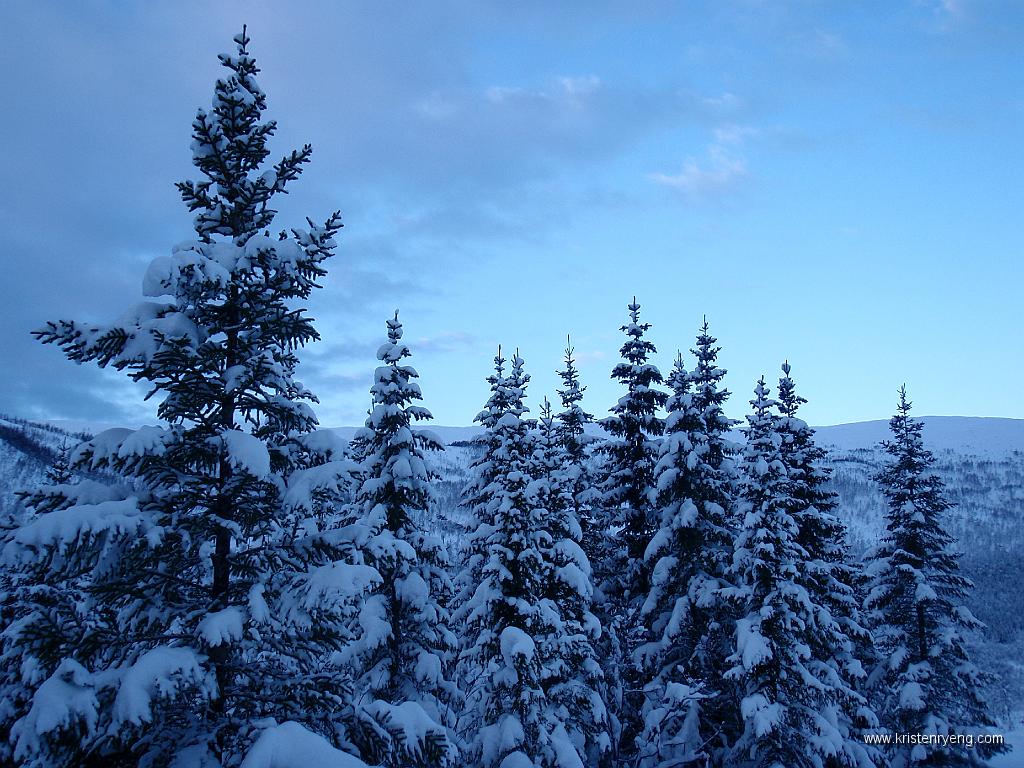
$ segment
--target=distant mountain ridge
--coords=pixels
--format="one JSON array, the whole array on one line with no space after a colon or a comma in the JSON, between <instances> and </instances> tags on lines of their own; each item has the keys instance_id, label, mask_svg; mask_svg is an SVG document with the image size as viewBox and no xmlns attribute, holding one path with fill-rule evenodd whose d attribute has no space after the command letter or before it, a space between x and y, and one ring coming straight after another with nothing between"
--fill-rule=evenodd
<instances>
[{"instance_id":1,"label":"distant mountain ridge","mask_svg":"<svg viewBox=\"0 0 1024 768\"><path fill-rule=\"evenodd\" d=\"M1024 419L993 417L925 416L914 419L925 423L923 435L926 446L932 451L957 450L978 455L1024 451ZM888 419L815 427L818 442L823 445L845 450L873 447L890 436Z\"/></svg>"},{"instance_id":2,"label":"distant mountain ridge","mask_svg":"<svg viewBox=\"0 0 1024 768\"><path fill-rule=\"evenodd\" d=\"M914 417L925 423L924 436L927 447L932 451L959 450L976 455L1001 454L1024 450L1024 419L995 417L934 416ZM889 437L888 419L875 420L814 427L819 444L841 450L851 450L874 447ZM425 425L420 428L432 431L446 444L471 440L481 434L481 427L472 426ZM64 431L76 433L85 432L96 433L119 425L110 423L75 420L52 420L45 423ZM330 427L343 439L349 440L359 428L355 426ZM605 433L598 424L589 424L586 433L596 437L603 437Z\"/></svg>"}]
</instances>

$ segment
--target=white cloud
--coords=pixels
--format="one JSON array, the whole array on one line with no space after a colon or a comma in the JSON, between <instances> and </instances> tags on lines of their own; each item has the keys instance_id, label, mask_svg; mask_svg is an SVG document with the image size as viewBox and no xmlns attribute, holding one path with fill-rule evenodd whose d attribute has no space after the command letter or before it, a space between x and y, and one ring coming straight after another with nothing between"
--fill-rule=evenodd
<instances>
[{"instance_id":1,"label":"white cloud","mask_svg":"<svg viewBox=\"0 0 1024 768\"><path fill-rule=\"evenodd\" d=\"M730 124L715 128L713 138L702 157L690 157L684 161L681 171L676 174L654 173L649 178L656 183L677 190L694 201L718 197L730 191L750 175L742 149L748 138L757 135L757 128Z\"/></svg>"},{"instance_id":2,"label":"white cloud","mask_svg":"<svg viewBox=\"0 0 1024 768\"><path fill-rule=\"evenodd\" d=\"M481 340L473 334L462 331L442 331L431 337L423 336L409 344L413 352L450 352L476 348L480 345Z\"/></svg>"},{"instance_id":3,"label":"white cloud","mask_svg":"<svg viewBox=\"0 0 1024 768\"><path fill-rule=\"evenodd\" d=\"M600 91L602 84L600 78L590 75L577 77L571 76L563 76L555 78L548 87L533 89L515 86L491 86L484 91L485 100L495 105L542 104L569 106L584 106Z\"/></svg>"},{"instance_id":4,"label":"white cloud","mask_svg":"<svg viewBox=\"0 0 1024 768\"><path fill-rule=\"evenodd\" d=\"M584 350L580 351L574 351L574 359L578 365L584 365L595 362L601 362L607 359L607 353L602 350Z\"/></svg>"}]
</instances>

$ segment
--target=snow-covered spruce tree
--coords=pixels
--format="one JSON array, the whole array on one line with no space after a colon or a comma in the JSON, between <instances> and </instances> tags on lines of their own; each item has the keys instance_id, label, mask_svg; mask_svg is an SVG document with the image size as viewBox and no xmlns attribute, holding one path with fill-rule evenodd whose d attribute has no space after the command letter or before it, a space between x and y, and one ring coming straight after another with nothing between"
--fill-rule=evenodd
<instances>
[{"instance_id":1,"label":"snow-covered spruce tree","mask_svg":"<svg viewBox=\"0 0 1024 768\"><path fill-rule=\"evenodd\" d=\"M892 459L877 478L888 503L887 530L879 546L868 555L868 591L865 606L881 659L871 676L884 725L894 733L936 736L990 733L994 723L982 695L983 675L969 660L966 633L982 627L965 605L973 584L962 575L944 517L950 507L941 481L933 472L933 455L923 447L922 422L912 420L905 387L900 387L898 410L889 422L893 438L882 445ZM962 745L903 744L890 746L890 761L894 768L937 766L979 766L999 750L983 744L970 749Z\"/></svg>"},{"instance_id":2,"label":"snow-covered spruce tree","mask_svg":"<svg viewBox=\"0 0 1024 768\"><path fill-rule=\"evenodd\" d=\"M776 430L781 439L780 452L789 482L790 513L797 526L797 541L806 554L799 573L814 605L821 607L816 614L817 630L811 637L812 654L825 664L833 695L832 705L836 725L843 737L843 753L848 764L858 766L881 761L876 749L865 746L864 731L878 727L878 720L864 696L866 678L865 661L873 655L873 642L861 612L863 581L861 569L850 560L846 527L835 513L838 498L830 486L830 469L824 466L826 451L814 443L814 431L796 413L806 399L797 394L788 361L783 363L778 389L778 411Z\"/></svg>"},{"instance_id":3,"label":"snow-covered spruce tree","mask_svg":"<svg viewBox=\"0 0 1024 768\"><path fill-rule=\"evenodd\" d=\"M490 387L490 395L483 410L473 420L483 428L483 435L475 441L481 454L469 467L469 481L463 490L461 505L471 520L467 538L465 567L458 574L456 603L465 604L483 579L482 571L486 561L485 540L494 524L491 501L492 486L504 468L498 460L501 449L501 435L495 428L499 420L507 413L516 408L515 416L520 418L526 411L523 401L525 381L515 381L505 373L506 361L499 346L494 361L494 373L486 379Z\"/></svg>"},{"instance_id":4,"label":"snow-covered spruce tree","mask_svg":"<svg viewBox=\"0 0 1024 768\"><path fill-rule=\"evenodd\" d=\"M640 766L701 765L725 746L727 718L732 715L724 686L725 660L731 640L730 608L724 597L734 535L731 522L734 478L727 467L712 465L709 431L691 388L691 377L679 353L667 381L671 389L659 461L655 469L658 506L661 510L661 524L645 554L652 571L651 588L641 613L648 631L648 642L637 651L645 688L644 728L640 748Z\"/></svg>"},{"instance_id":5,"label":"snow-covered spruce tree","mask_svg":"<svg viewBox=\"0 0 1024 768\"><path fill-rule=\"evenodd\" d=\"M444 449L432 432L413 429L413 423L432 418L429 411L416 403L422 399L415 369L403 361L411 355L396 311L394 320L387 320L387 340L376 353L382 365L376 369L371 394L374 403L364 429L357 434L363 456L360 468L361 484L346 517L365 562L379 572L383 581L361 598L352 642L341 654L353 677L353 717L363 719L368 730L386 721L384 748L362 756L369 762L403 768L456 765L457 759L454 717L462 703L449 671L458 643L449 628L448 613L439 597L450 593L448 554L438 537L429 531L432 474L427 470L426 453Z\"/></svg>"},{"instance_id":6,"label":"snow-covered spruce tree","mask_svg":"<svg viewBox=\"0 0 1024 768\"><path fill-rule=\"evenodd\" d=\"M641 729L640 714L642 703L640 675L632 660L632 652L643 640L643 631L639 616L649 588L649 571L643 557L659 523L653 499L654 469L658 454L658 439L664 428L659 412L669 396L659 388L663 381L660 370L648 359L657 352L655 345L644 337L651 325L640 321L640 306L634 299L628 307L630 322L620 328L628 336L620 351L622 361L613 368L611 377L623 385L626 392L610 410L613 415L598 422L612 437L600 448L603 457L598 518L600 528L605 531L617 531L615 539L607 544L603 557L595 563L596 580L603 597L600 617L606 621L607 645L612 654L605 658L606 671L615 676L620 690L613 694L609 703L620 728L617 749L623 757L630 754Z\"/></svg>"},{"instance_id":7,"label":"snow-covered spruce tree","mask_svg":"<svg viewBox=\"0 0 1024 768\"><path fill-rule=\"evenodd\" d=\"M561 614L561 621L541 651L546 662L547 673L543 683L549 701L559 709L559 716L586 765L597 765L609 755L611 744L606 705L604 699L605 679L594 644L601 637L601 624L592 612L593 589L591 567L587 556L581 545L582 529L575 512L574 493L579 476L564 444L564 424L556 424L549 401L545 398L539 415L534 443L531 492L537 504L543 511L551 541L546 551L552 576L546 595Z\"/></svg>"},{"instance_id":8,"label":"snow-covered spruce tree","mask_svg":"<svg viewBox=\"0 0 1024 768\"><path fill-rule=\"evenodd\" d=\"M55 453L54 458L45 475L46 482L51 485L60 485L69 484L72 480L74 476L74 471L70 461L72 449L65 437Z\"/></svg>"},{"instance_id":9,"label":"snow-covered spruce tree","mask_svg":"<svg viewBox=\"0 0 1024 768\"><path fill-rule=\"evenodd\" d=\"M34 690L30 676L22 666L23 659L17 654L2 653L0 657L0 764L14 764L14 747L10 738L10 730L14 723L26 715L31 707ZM30 607L19 600L19 592L32 584L25 574L0 566L0 627L6 629L17 626L28 615ZM51 494L60 498L60 490L54 486L70 485L75 479L75 470L71 463L72 447L65 436L54 454L52 461L45 474L45 483L51 487ZM24 522L25 509L18 504L0 518L0 542L6 541ZM12 632L5 641L1 636L0 643L12 641L15 636Z\"/></svg>"},{"instance_id":10,"label":"snow-covered spruce tree","mask_svg":"<svg viewBox=\"0 0 1024 768\"><path fill-rule=\"evenodd\" d=\"M513 355L511 372L506 378L499 349L495 374L489 378L492 394L484 411L476 419L485 426L485 456L477 463L478 477L468 490L467 501L477 524L469 540L469 560L456 616L460 623L463 643L459 667L467 702L459 726L466 739L466 764L487 768L581 768L583 763L566 723L564 705L548 697L547 684L559 680L561 660L552 655L564 626L560 609L549 595L556 575L550 556L553 540L546 509L537 504L537 487L532 477L535 458L530 421L522 418L526 410L523 400L528 379L519 354Z\"/></svg>"},{"instance_id":11,"label":"snow-covered spruce tree","mask_svg":"<svg viewBox=\"0 0 1024 768\"><path fill-rule=\"evenodd\" d=\"M731 457L738 449L729 436L733 426L740 423L724 415L724 405L731 393L721 386L727 371L717 365L717 360L721 347L717 346L717 338L709 334L709 325L705 317L696 340L696 347L690 350L696 360L695 368L689 375L693 389L693 405L700 414L707 443L707 462L711 467L722 470L727 476L736 477L735 464Z\"/></svg>"},{"instance_id":12,"label":"snow-covered spruce tree","mask_svg":"<svg viewBox=\"0 0 1024 768\"><path fill-rule=\"evenodd\" d=\"M347 694L344 677L327 660L346 645L351 596L380 579L372 568L347 561L352 545L338 532L322 528L322 512L345 482L347 463L333 460L331 435L315 430L314 396L293 378L297 349L319 336L299 304L309 297L335 245L340 216L272 237L273 199L298 177L311 152L309 145L263 170L275 122L262 120L265 102L244 28L234 53L219 57L227 73L216 84L211 111L200 110L193 124L193 162L203 179L178 184L183 201L193 213L197 239L152 262L143 284L146 295L163 299L135 306L110 326L58 321L35 333L42 342L58 344L71 360L119 369L150 387L162 425L106 431L81 445L72 457L76 467L117 476L122 482L108 487L89 482L44 488L25 497L34 514L6 540L2 558L22 582L17 597L25 613L4 628L4 652L16 658L34 693L31 709L12 728L16 759L28 765L237 766L255 740L257 752L273 750L282 733L347 763L323 738L339 739L337 716Z\"/></svg>"},{"instance_id":13,"label":"snow-covered spruce tree","mask_svg":"<svg viewBox=\"0 0 1024 768\"><path fill-rule=\"evenodd\" d=\"M782 439L763 377L758 381L746 430L747 442L743 458L743 522L736 540L730 576L736 586L728 592L738 605L734 652L727 677L736 682L742 729L732 746L725 765L764 768L820 768L826 765L858 765L842 759L844 738L834 723L832 703L835 681L826 663L815 657L812 646L821 608L814 604L800 577L807 555L797 540L798 527L793 515L792 487L781 451Z\"/></svg>"},{"instance_id":14,"label":"snow-covered spruce tree","mask_svg":"<svg viewBox=\"0 0 1024 768\"><path fill-rule=\"evenodd\" d=\"M585 427L595 418L581 406L586 387L581 384L570 341L565 350L564 367L557 372L562 381L562 388L557 390L563 408L556 417L558 434L563 448L564 473L575 516L579 523L581 535L580 543L592 567L591 580L592 592L591 609L602 627L609 627L616 610L606 599L598 584L602 580L599 564L608 560L613 541L609 538L607 521L601 513L600 494L595 488L596 475L592 468ZM593 639L592 644L604 673L595 685L603 701L607 703L622 700L617 680L621 654L615 633L602 630L600 636ZM613 744L618 742L620 727L615 707L606 707L607 720L606 727ZM606 764L613 758L614 750L603 751L598 764Z\"/></svg>"},{"instance_id":15,"label":"snow-covered spruce tree","mask_svg":"<svg viewBox=\"0 0 1024 768\"><path fill-rule=\"evenodd\" d=\"M567 490L571 497L574 514L581 527L581 543L589 558L594 555L595 539L604 533L596 531L592 507L593 495L593 479L588 462L588 454L586 443L585 426L593 421L593 415L585 411L581 405L586 387L582 385L573 355L574 351L570 341L565 348L564 367L557 372L562 381L562 388L557 390L563 408L557 415L557 433L564 451L565 477L568 483Z\"/></svg>"}]
</instances>

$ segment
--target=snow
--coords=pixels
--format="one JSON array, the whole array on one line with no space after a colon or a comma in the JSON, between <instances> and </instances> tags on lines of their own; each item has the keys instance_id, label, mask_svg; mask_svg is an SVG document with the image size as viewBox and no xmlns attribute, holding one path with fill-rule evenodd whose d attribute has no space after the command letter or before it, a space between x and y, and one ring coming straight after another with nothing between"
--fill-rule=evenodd
<instances>
[{"instance_id":1,"label":"snow","mask_svg":"<svg viewBox=\"0 0 1024 768\"><path fill-rule=\"evenodd\" d=\"M220 611L209 614L201 620L198 626L199 632L208 647L213 647L242 639L244 621L245 617L242 609L237 606L232 606Z\"/></svg>"},{"instance_id":2,"label":"snow","mask_svg":"<svg viewBox=\"0 0 1024 768\"><path fill-rule=\"evenodd\" d=\"M1007 752L991 759L988 764L990 768L1020 768L1024 761L1024 721L1017 723L1017 727L1010 731L1005 733L1005 742L1011 749Z\"/></svg>"},{"instance_id":3,"label":"snow","mask_svg":"<svg viewBox=\"0 0 1024 768\"><path fill-rule=\"evenodd\" d=\"M765 638L749 619L741 619L736 622L736 641L737 651L744 669L749 670L763 662L772 658L772 652Z\"/></svg>"},{"instance_id":4,"label":"snow","mask_svg":"<svg viewBox=\"0 0 1024 768\"><path fill-rule=\"evenodd\" d=\"M257 624L265 624L269 622L271 616L270 609L264 597L265 587L262 583L256 583L250 589L248 595L248 602L249 614L253 622Z\"/></svg>"},{"instance_id":5,"label":"snow","mask_svg":"<svg viewBox=\"0 0 1024 768\"><path fill-rule=\"evenodd\" d=\"M263 441L248 433L235 430L229 430L221 434L231 464L258 479L266 479L271 475L269 453Z\"/></svg>"},{"instance_id":6,"label":"snow","mask_svg":"<svg viewBox=\"0 0 1024 768\"><path fill-rule=\"evenodd\" d=\"M506 756L500 764L499 768L536 768L536 765L532 759L528 757L525 753L517 751Z\"/></svg>"},{"instance_id":7,"label":"snow","mask_svg":"<svg viewBox=\"0 0 1024 768\"><path fill-rule=\"evenodd\" d=\"M499 723L482 728L480 737L484 748L484 760L489 763L496 755L515 748L522 744L525 739L525 733L519 719L512 715L506 714L501 716Z\"/></svg>"},{"instance_id":8,"label":"snow","mask_svg":"<svg viewBox=\"0 0 1024 768\"><path fill-rule=\"evenodd\" d=\"M1016 451L1024 451L1024 419L951 416L924 416L913 419L925 423L923 435L925 447L934 452L947 450L984 455L1000 455ZM873 447L883 440L891 439L888 419L819 427L815 428L817 442L822 445L847 450Z\"/></svg>"},{"instance_id":9,"label":"snow","mask_svg":"<svg viewBox=\"0 0 1024 768\"><path fill-rule=\"evenodd\" d=\"M176 647L157 647L145 653L123 673L113 707L113 723L115 727L127 721L136 725L152 720L152 698L173 694L184 681L202 681L203 672L199 659L191 649Z\"/></svg>"},{"instance_id":10,"label":"snow","mask_svg":"<svg viewBox=\"0 0 1024 768\"><path fill-rule=\"evenodd\" d=\"M402 578L395 580L395 593L397 598L407 604L416 608L421 608L426 605L430 596L429 587L420 574L415 571Z\"/></svg>"},{"instance_id":11,"label":"snow","mask_svg":"<svg viewBox=\"0 0 1024 768\"><path fill-rule=\"evenodd\" d=\"M148 515L138 509L138 500L134 496L123 500L107 501L96 504L83 504L43 515L23 525L3 550L3 562L11 564L31 555L34 548L55 545L63 549L81 538L98 536L107 533L131 534L149 530L151 526Z\"/></svg>"},{"instance_id":12,"label":"snow","mask_svg":"<svg viewBox=\"0 0 1024 768\"><path fill-rule=\"evenodd\" d=\"M535 644L532 637L518 627L510 626L503 629L500 638L501 654L507 666L515 668L517 657L522 657L528 661L533 659L535 652Z\"/></svg>"},{"instance_id":13,"label":"snow","mask_svg":"<svg viewBox=\"0 0 1024 768\"><path fill-rule=\"evenodd\" d=\"M111 428L98 433L90 440L79 445L71 456L71 462L77 463L86 451L90 451L93 455L93 467L97 466L97 460L111 457L116 455L122 443L132 434L133 430L124 428Z\"/></svg>"},{"instance_id":14,"label":"snow","mask_svg":"<svg viewBox=\"0 0 1024 768\"><path fill-rule=\"evenodd\" d=\"M369 768L364 762L335 748L322 736L310 731L297 722L288 721L278 725L274 725L265 729L245 756L240 768Z\"/></svg>"},{"instance_id":15,"label":"snow","mask_svg":"<svg viewBox=\"0 0 1024 768\"><path fill-rule=\"evenodd\" d=\"M381 582L381 578L376 569L370 566L333 562L310 570L306 576L307 590L303 600L303 607L314 611L322 602L334 603L346 600L367 590L372 586Z\"/></svg>"},{"instance_id":16,"label":"snow","mask_svg":"<svg viewBox=\"0 0 1024 768\"><path fill-rule=\"evenodd\" d=\"M431 734L443 734L444 730L438 723L427 714L420 703L413 701L407 701L394 705L378 700L369 705L368 710L377 712L383 715L390 715L390 724L402 732L401 742L409 745L426 744Z\"/></svg>"},{"instance_id":17,"label":"snow","mask_svg":"<svg viewBox=\"0 0 1024 768\"><path fill-rule=\"evenodd\" d=\"M335 496L342 494L349 484L356 466L351 460L339 459L292 473L287 480L288 487L283 500L284 506L311 511L316 493L323 492Z\"/></svg>"},{"instance_id":18,"label":"snow","mask_svg":"<svg viewBox=\"0 0 1024 768\"><path fill-rule=\"evenodd\" d=\"M348 443L336 430L328 429L319 429L300 436L299 440L308 450L329 455L342 456Z\"/></svg>"},{"instance_id":19,"label":"snow","mask_svg":"<svg viewBox=\"0 0 1024 768\"><path fill-rule=\"evenodd\" d=\"M134 456L161 455L165 450L164 442L169 433L162 427L150 425L141 427L125 437L118 446L117 453L117 458L129 458Z\"/></svg>"},{"instance_id":20,"label":"snow","mask_svg":"<svg viewBox=\"0 0 1024 768\"><path fill-rule=\"evenodd\" d=\"M15 758L26 758L38 749L40 737L55 730L72 728L75 723L83 722L87 733L95 731L98 715L98 704L91 674L74 659L64 659L52 676L40 685L35 693L29 713L12 728L11 738L16 740Z\"/></svg>"},{"instance_id":21,"label":"snow","mask_svg":"<svg viewBox=\"0 0 1024 768\"><path fill-rule=\"evenodd\" d=\"M915 710L923 710L926 705L924 698L924 689L918 682L910 681L903 685L899 693L899 703L901 708Z\"/></svg>"},{"instance_id":22,"label":"snow","mask_svg":"<svg viewBox=\"0 0 1024 768\"><path fill-rule=\"evenodd\" d=\"M754 732L758 738L762 738L779 726L783 717L783 709L779 703L770 702L763 694L758 693L744 698L741 702L741 713L744 718L752 721Z\"/></svg>"}]
</instances>

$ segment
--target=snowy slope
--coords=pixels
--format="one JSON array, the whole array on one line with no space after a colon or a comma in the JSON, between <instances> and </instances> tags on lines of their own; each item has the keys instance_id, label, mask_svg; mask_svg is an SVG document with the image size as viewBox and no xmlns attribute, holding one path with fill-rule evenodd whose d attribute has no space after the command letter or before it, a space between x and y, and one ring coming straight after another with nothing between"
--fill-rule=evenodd
<instances>
[{"instance_id":1,"label":"snowy slope","mask_svg":"<svg viewBox=\"0 0 1024 768\"><path fill-rule=\"evenodd\" d=\"M64 446L75 446L86 436L78 431L70 432L48 423L33 422L0 413L0 518L10 513L17 507L16 491L34 487L43 482L47 470Z\"/></svg>"},{"instance_id":2,"label":"snowy slope","mask_svg":"<svg viewBox=\"0 0 1024 768\"><path fill-rule=\"evenodd\" d=\"M977 455L1002 455L1016 450L1024 452L1024 419L947 416L926 416L919 419L925 423L923 434L926 447L934 452L949 450ZM834 449L847 450L872 447L889 437L888 420L871 421L820 427L815 427L819 442Z\"/></svg>"}]
</instances>

